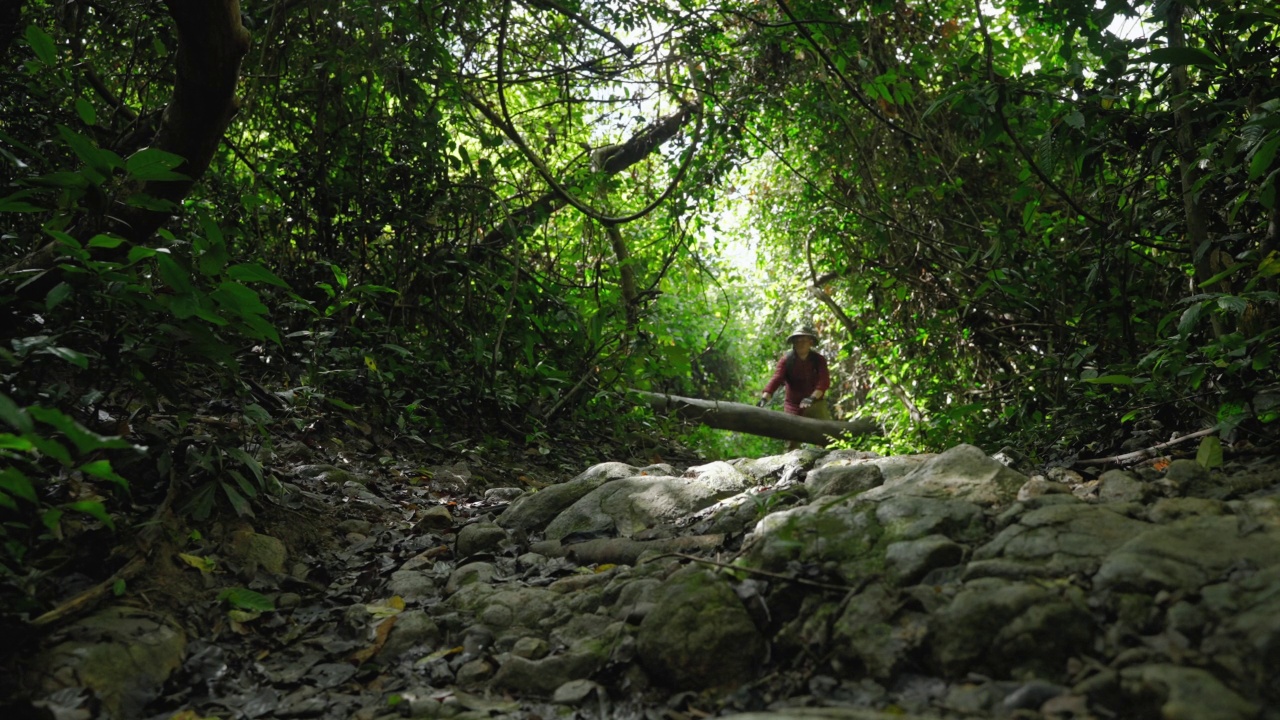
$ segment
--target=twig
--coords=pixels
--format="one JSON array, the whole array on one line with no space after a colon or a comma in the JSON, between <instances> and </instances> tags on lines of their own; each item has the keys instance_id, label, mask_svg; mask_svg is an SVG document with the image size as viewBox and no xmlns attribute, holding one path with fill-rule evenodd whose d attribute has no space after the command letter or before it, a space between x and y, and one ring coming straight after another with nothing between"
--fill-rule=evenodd
<instances>
[{"instance_id":1,"label":"twig","mask_svg":"<svg viewBox=\"0 0 1280 720\"><path fill-rule=\"evenodd\" d=\"M69 616L93 607L103 597L112 592L115 583L120 580L126 580L138 574L146 565L146 558L139 554L111 577L99 584L75 596L66 602L32 620L31 625L35 627L42 627L59 621Z\"/></svg>"},{"instance_id":2,"label":"twig","mask_svg":"<svg viewBox=\"0 0 1280 720\"><path fill-rule=\"evenodd\" d=\"M642 564L669 557L675 557L726 569L744 572L823 589L847 592L858 592L877 576L873 575L863 578L861 583L855 586L839 585L821 582L756 568L743 567L699 557L676 552L672 552L648 558L639 564Z\"/></svg>"},{"instance_id":3,"label":"twig","mask_svg":"<svg viewBox=\"0 0 1280 720\"><path fill-rule=\"evenodd\" d=\"M1120 455L1100 458L1079 459L1072 461L1071 465L1077 465L1089 463L1114 463L1121 464L1156 456L1156 451L1193 439L1209 435L1217 432L1217 427L1211 427L1182 436L1166 442L1157 444L1148 448Z\"/></svg>"}]
</instances>

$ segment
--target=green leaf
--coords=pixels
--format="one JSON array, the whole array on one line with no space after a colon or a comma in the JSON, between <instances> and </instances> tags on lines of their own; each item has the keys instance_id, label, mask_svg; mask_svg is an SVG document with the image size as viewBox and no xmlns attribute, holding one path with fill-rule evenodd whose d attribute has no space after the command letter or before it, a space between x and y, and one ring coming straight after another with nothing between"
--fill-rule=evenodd
<instances>
[{"instance_id":1,"label":"green leaf","mask_svg":"<svg viewBox=\"0 0 1280 720\"><path fill-rule=\"evenodd\" d=\"M124 238L103 234L96 235L88 242L87 247L94 248L114 249L127 242Z\"/></svg>"},{"instance_id":2,"label":"green leaf","mask_svg":"<svg viewBox=\"0 0 1280 720\"><path fill-rule=\"evenodd\" d=\"M158 272L163 282L179 294L193 295L195 290L190 281L190 273L184 268L168 253L157 253L156 258Z\"/></svg>"},{"instance_id":3,"label":"green leaf","mask_svg":"<svg viewBox=\"0 0 1280 720\"><path fill-rule=\"evenodd\" d=\"M123 596L126 592L127 582L124 578L119 578L113 583L112 588L113 595L117 597Z\"/></svg>"},{"instance_id":4,"label":"green leaf","mask_svg":"<svg viewBox=\"0 0 1280 720\"><path fill-rule=\"evenodd\" d=\"M65 506L67 509L87 514L101 521L104 525L113 530L115 529L114 521L106 511L105 506L99 501L88 500L71 503Z\"/></svg>"},{"instance_id":5,"label":"green leaf","mask_svg":"<svg viewBox=\"0 0 1280 720\"><path fill-rule=\"evenodd\" d=\"M31 439L7 433L0 433L0 450L4 450L20 452L29 452L37 448Z\"/></svg>"},{"instance_id":6,"label":"green leaf","mask_svg":"<svg viewBox=\"0 0 1280 720\"><path fill-rule=\"evenodd\" d=\"M0 474L0 488L11 494L34 504L38 503L38 498L34 487L24 473L13 467L6 467Z\"/></svg>"},{"instance_id":7,"label":"green leaf","mask_svg":"<svg viewBox=\"0 0 1280 720\"><path fill-rule=\"evenodd\" d=\"M241 517L254 518L255 516L250 503L235 487L228 483L219 481L219 484L227 497L236 513Z\"/></svg>"},{"instance_id":8,"label":"green leaf","mask_svg":"<svg viewBox=\"0 0 1280 720\"><path fill-rule=\"evenodd\" d=\"M1262 176L1270 167L1280 147L1280 133L1277 133L1259 149L1253 156L1250 162L1249 179L1254 180Z\"/></svg>"},{"instance_id":9,"label":"green leaf","mask_svg":"<svg viewBox=\"0 0 1280 720\"><path fill-rule=\"evenodd\" d=\"M1203 311L1204 303L1197 303L1188 307L1183 313L1178 324L1178 335L1182 337L1188 336L1195 328Z\"/></svg>"},{"instance_id":10,"label":"green leaf","mask_svg":"<svg viewBox=\"0 0 1280 720\"><path fill-rule=\"evenodd\" d=\"M1213 68L1223 65L1222 60L1215 55L1203 49L1190 47L1166 47L1154 50L1142 58L1149 62L1165 65L1192 65Z\"/></svg>"},{"instance_id":11,"label":"green leaf","mask_svg":"<svg viewBox=\"0 0 1280 720\"><path fill-rule=\"evenodd\" d=\"M28 212L44 212L47 208L24 201L26 198L34 196L37 191L29 189L19 191L0 199L0 212L13 212L17 213Z\"/></svg>"},{"instance_id":12,"label":"green leaf","mask_svg":"<svg viewBox=\"0 0 1280 720\"><path fill-rule=\"evenodd\" d=\"M60 525L60 521L65 512L56 508L52 508L41 514L41 522L56 537L61 538L62 536Z\"/></svg>"},{"instance_id":13,"label":"green leaf","mask_svg":"<svg viewBox=\"0 0 1280 720\"><path fill-rule=\"evenodd\" d=\"M290 289L288 284L269 270L256 263L244 263L229 266L225 272L228 277L241 282L262 282L283 288Z\"/></svg>"},{"instance_id":14,"label":"green leaf","mask_svg":"<svg viewBox=\"0 0 1280 720\"><path fill-rule=\"evenodd\" d=\"M224 601L238 609L251 611L264 612L275 610L273 602L267 597L255 591L241 587L226 589L219 593L218 600Z\"/></svg>"},{"instance_id":15,"label":"green leaf","mask_svg":"<svg viewBox=\"0 0 1280 720\"><path fill-rule=\"evenodd\" d=\"M1196 462L1206 469L1210 470L1223 464L1223 451L1220 439L1216 436L1210 435L1203 438L1201 442L1197 453Z\"/></svg>"},{"instance_id":16,"label":"green leaf","mask_svg":"<svg viewBox=\"0 0 1280 720\"><path fill-rule=\"evenodd\" d=\"M79 453L84 454L103 449L126 449L141 450L141 446L136 446L121 437L100 435L85 428L61 411L37 406L27 408L32 417L57 429L75 444Z\"/></svg>"},{"instance_id":17,"label":"green leaf","mask_svg":"<svg viewBox=\"0 0 1280 720\"><path fill-rule=\"evenodd\" d=\"M52 67L57 64L56 47L53 38L39 26L32 24L27 27L25 33L25 39L39 60L47 66Z\"/></svg>"},{"instance_id":18,"label":"green leaf","mask_svg":"<svg viewBox=\"0 0 1280 720\"><path fill-rule=\"evenodd\" d=\"M87 166L105 178L111 175L114 169L121 167L123 163L122 159L113 152L97 147L91 139L63 125L59 124L57 128L62 139Z\"/></svg>"},{"instance_id":19,"label":"green leaf","mask_svg":"<svg viewBox=\"0 0 1280 720\"><path fill-rule=\"evenodd\" d=\"M0 392L0 419L15 429L21 432L31 432L34 428L34 424L28 413L17 405L11 398Z\"/></svg>"},{"instance_id":20,"label":"green leaf","mask_svg":"<svg viewBox=\"0 0 1280 720\"><path fill-rule=\"evenodd\" d=\"M240 316L265 315L268 311L267 307L260 301L257 292L246 286L234 281L224 281L210 295L222 306L228 310Z\"/></svg>"},{"instance_id":21,"label":"green leaf","mask_svg":"<svg viewBox=\"0 0 1280 720\"><path fill-rule=\"evenodd\" d=\"M1097 377L1084 379L1083 382L1094 384L1125 385L1141 384L1142 380L1133 378L1126 375L1112 374Z\"/></svg>"},{"instance_id":22,"label":"green leaf","mask_svg":"<svg viewBox=\"0 0 1280 720\"><path fill-rule=\"evenodd\" d=\"M82 464L78 469L86 474L101 478L115 483L125 490L129 490L129 484L128 480L117 474L113 469L109 460L103 459Z\"/></svg>"},{"instance_id":23,"label":"green leaf","mask_svg":"<svg viewBox=\"0 0 1280 720\"><path fill-rule=\"evenodd\" d=\"M260 487L264 485L264 478L263 469L260 463L252 455L240 448L234 447L226 449L227 454L234 458L250 470L255 477Z\"/></svg>"},{"instance_id":24,"label":"green leaf","mask_svg":"<svg viewBox=\"0 0 1280 720\"><path fill-rule=\"evenodd\" d=\"M185 180L190 178L186 175L174 170L184 163L185 159L181 156L151 147L137 151L125 161L125 170L130 177L143 181Z\"/></svg>"},{"instance_id":25,"label":"green leaf","mask_svg":"<svg viewBox=\"0 0 1280 720\"><path fill-rule=\"evenodd\" d=\"M84 123L91 126L97 124L96 110L92 104L86 98L76 98L75 105L76 112Z\"/></svg>"},{"instance_id":26,"label":"green leaf","mask_svg":"<svg viewBox=\"0 0 1280 720\"><path fill-rule=\"evenodd\" d=\"M88 369L89 359L81 353L69 348L56 346L52 346L43 349L38 353L53 355L62 359L82 369Z\"/></svg>"},{"instance_id":27,"label":"green leaf","mask_svg":"<svg viewBox=\"0 0 1280 720\"><path fill-rule=\"evenodd\" d=\"M51 311L67 299L72 295L72 286L65 282L61 282L55 286L46 294L45 303L46 310Z\"/></svg>"}]
</instances>

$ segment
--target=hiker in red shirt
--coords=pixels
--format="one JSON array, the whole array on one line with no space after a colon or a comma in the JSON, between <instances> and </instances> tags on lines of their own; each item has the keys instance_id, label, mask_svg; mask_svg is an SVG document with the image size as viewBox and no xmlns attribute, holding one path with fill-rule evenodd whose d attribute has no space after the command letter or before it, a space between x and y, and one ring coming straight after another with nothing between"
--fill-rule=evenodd
<instances>
[{"instance_id":1,"label":"hiker in red shirt","mask_svg":"<svg viewBox=\"0 0 1280 720\"><path fill-rule=\"evenodd\" d=\"M824 420L832 419L825 398L830 381L826 358L812 348L819 342L816 333L807 326L801 326L787 338L793 348L779 359L774 374L762 392L758 406L763 406L778 388L785 383L784 409L786 413Z\"/></svg>"}]
</instances>

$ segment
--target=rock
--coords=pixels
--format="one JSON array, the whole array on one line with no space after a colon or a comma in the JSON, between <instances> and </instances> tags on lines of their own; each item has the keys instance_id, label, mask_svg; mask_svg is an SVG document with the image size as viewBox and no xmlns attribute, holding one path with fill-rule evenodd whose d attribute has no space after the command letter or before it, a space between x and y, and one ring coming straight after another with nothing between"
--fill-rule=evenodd
<instances>
[{"instance_id":1,"label":"rock","mask_svg":"<svg viewBox=\"0 0 1280 720\"><path fill-rule=\"evenodd\" d=\"M464 526L457 534L455 554L460 561L481 554L497 553L510 538L506 530L496 524L487 522L479 522Z\"/></svg>"},{"instance_id":2,"label":"rock","mask_svg":"<svg viewBox=\"0 0 1280 720\"><path fill-rule=\"evenodd\" d=\"M105 609L54 633L46 641L47 650L40 651L31 661L34 672L33 678L44 693L51 694L66 688L86 688L97 696L111 717L122 718L142 717L144 707L161 694L165 682L182 664L186 649L186 638L182 630L167 618L141 609L120 606Z\"/></svg>"},{"instance_id":3,"label":"rock","mask_svg":"<svg viewBox=\"0 0 1280 720\"><path fill-rule=\"evenodd\" d=\"M703 689L745 682L756 675L765 653L765 642L738 597L721 576L695 566L678 570L662 584L656 604L640 624L637 639L639 660L650 677L676 689Z\"/></svg>"},{"instance_id":4,"label":"rock","mask_svg":"<svg viewBox=\"0 0 1280 720\"><path fill-rule=\"evenodd\" d=\"M1156 713L1164 720L1253 720L1262 712L1259 706L1246 700L1204 669L1178 666L1170 664L1153 664L1127 668L1120 671L1121 686L1125 694L1135 698L1134 707L1154 701Z\"/></svg>"},{"instance_id":5,"label":"rock","mask_svg":"<svg viewBox=\"0 0 1280 720\"><path fill-rule=\"evenodd\" d=\"M972 671L996 676L1028 671L1042 678L1058 678L1064 675L1068 658L1091 650L1094 632L1093 621L1079 589L1069 586L1054 590L1037 584L992 578L983 578L965 583L950 603L931 615L929 622L933 658L945 675L961 676Z\"/></svg>"},{"instance_id":6,"label":"rock","mask_svg":"<svg viewBox=\"0 0 1280 720\"><path fill-rule=\"evenodd\" d=\"M504 660L493 678L492 686L500 690L550 698L559 687L573 680L587 679L600 667L598 659L590 655L569 653L563 653L535 660L510 655Z\"/></svg>"},{"instance_id":7,"label":"rock","mask_svg":"<svg viewBox=\"0 0 1280 720\"><path fill-rule=\"evenodd\" d=\"M376 656L383 663L396 659L415 646L433 644L440 640L441 634L435 622L423 610L405 610L394 617L395 623L387 637L386 642Z\"/></svg>"},{"instance_id":8,"label":"rock","mask_svg":"<svg viewBox=\"0 0 1280 720\"><path fill-rule=\"evenodd\" d=\"M592 491L609 481L638 475L640 471L633 466L618 462L607 462L593 466L569 481L525 494L513 501L496 520L499 526L512 530L519 529L529 531L542 529L558 514Z\"/></svg>"},{"instance_id":9,"label":"rock","mask_svg":"<svg viewBox=\"0 0 1280 720\"><path fill-rule=\"evenodd\" d=\"M825 507L820 500L813 504L777 512L764 517L744 543L740 561L744 565L782 573L794 562L823 566L828 565L846 581L852 583L865 576L879 574L883 569L882 537L885 531L877 520L875 506L858 503L843 503Z\"/></svg>"},{"instance_id":10,"label":"rock","mask_svg":"<svg viewBox=\"0 0 1280 720\"><path fill-rule=\"evenodd\" d=\"M1202 515L1218 516L1227 513L1226 504L1221 501L1201 498L1161 498L1148 508L1147 517L1151 522L1161 524L1187 517Z\"/></svg>"},{"instance_id":11,"label":"rock","mask_svg":"<svg viewBox=\"0 0 1280 720\"><path fill-rule=\"evenodd\" d=\"M875 510L876 519L883 526L886 537L893 540L912 540L935 534L941 534L958 541L967 542L977 540L985 536L988 532L984 513L978 505L960 500L945 500L907 495L890 497L880 501Z\"/></svg>"},{"instance_id":12,"label":"rock","mask_svg":"<svg viewBox=\"0 0 1280 720\"><path fill-rule=\"evenodd\" d=\"M358 519L349 519L338 523L335 529L341 534L356 533L367 535L372 528L372 523L366 520Z\"/></svg>"},{"instance_id":13,"label":"rock","mask_svg":"<svg viewBox=\"0 0 1280 720\"><path fill-rule=\"evenodd\" d=\"M1063 483L1055 482L1038 476L1030 479L1019 489L1016 498L1020 502L1055 494L1071 494L1071 487Z\"/></svg>"},{"instance_id":14,"label":"rock","mask_svg":"<svg viewBox=\"0 0 1280 720\"><path fill-rule=\"evenodd\" d=\"M462 687L477 687L494 676L494 666L488 659L475 659L462 664L456 672L456 682Z\"/></svg>"},{"instance_id":15,"label":"rock","mask_svg":"<svg viewBox=\"0 0 1280 720\"><path fill-rule=\"evenodd\" d=\"M454 520L452 515L446 506L442 505L433 505L422 512L418 521L418 525L425 528L435 530L450 530L453 526Z\"/></svg>"},{"instance_id":16,"label":"rock","mask_svg":"<svg viewBox=\"0 0 1280 720\"><path fill-rule=\"evenodd\" d=\"M919 613L908 613L905 617L895 618L902 604L901 600L881 583L873 583L850 600L832 625L833 647L838 656L859 662L871 677L883 680L891 677L924 639L926 634L925 616Z\"/></svg>"},{"instance_id":17,"label":"rock","mask_svg":"<svg viewBox=\"0 0 1280 720\"><path fill-rule=\"evenodd\" d=\"M548 539L561 539L572 533L617 533L625 537L630 537L644 530L665 522L672 522L745 490L749 485L750 479L725 462L716 462L707 465L691 468L682 477L660 476L637 476L607 483L590 492L558 515L547 525L545 533Z\"/></svg>"},{"instance_id":18,"label":"rock","mask_svg":"<svg viewBox=\"0 0 1280 720\"><path fill-rule=\"evenodd\" d=\"M570 612L560 595L541 588L516 585L495 587L474 583L464 587L449 598L448 605L464 612L469 612L486 625L497 631L513 628L520 629L558 626Z\"/></svg>"},{"instance_id":19,"label":"rock","mask_svg":"<svg viewBox=\"0 0 1280 720\"><path fill-rule=\"evenodd\" d=\"M1098 479L1097 492L1099 500L1103 502L1140 502L1146 499L1149 494L1147 486L1130 473L1122 470L1109 470L1101 475Z\"/></svg>"},{"instance_id":20,"label":"rock","mask_svg":"<svg viewBox=\"0 0 1280 720\"><path fill-rule=\"evenodd\" d=\"M836 496L859 493L881 485L885 480L879 467L870 463L860 463L858 464L829 464L809 472L805 480L805 485L810 491L811 497Z\"/></svg>"},{"instance_id":21,"label":"rock","mask_svg":"<svg viewBox=\"0 0 1280 720\"><path fill-rule=\"evenodd\" d=\"M1216 594L1205 588L1207 609L1220 618L1217 623L1208 624L1205 611L1197 607L1189 613L1191 622L1198 620L1189 630L1192 634L1199 631L1212 632L1202 645L1203 651L1233 669L1240 680L1258 687L1275 687L1274 669L1280 654L1280 565L1274 565L1263 570L1237 578L1226 593L1227 602L1212 603L1207 601ZM1170 625L1174 625L1178 618L1170 607Z\"/></svg>"},{"instance_id":22,"label":"rock","mask_svg":"<svg viewBox=\"0 0 1280 720\"><path fill-rule=\"evenodd\" d=\"M300 476L339 486L351 482L363 485L368 484L368 479L357 475L347 470L341 469L329 464L311 464L297 467L295 471Z\"/></svg>"},{"instance_id":23,"label":"rock","mask_svg":"<svg viewBox=\"0 0 1280 720\"><path fill-rule=\"evenodd\" d=\"M473 562L457 567L450 575L444 589L444 594L449 597L467 585L487 583L498 575L498 568L491 563L485 562Z\"/></svg>"},{"instance_id":24,"label":"rock","mask_svg":"<svg viewBox=\"0 0 1280 720\"><path fill-rule=\"evenodd\" d=\"M416 601L437 596L440 592L437 579L425 572L414 570L399 570L392 573L388 582L387 591L392 595L400 596L407 601Z\"/></svg>"},{"instance_id":25,"label":"rock","mask_svg":"<svg viewBox=\"0 0 1280 720\"><path fill-rule=\"evenodd\" d=\"M273 574L284 575L287 558L287 550L281 541L271 536L260 534L248 529L243 529L232 532L226 543L226 553L243 564L251 574L256 567Z\"/></svg>"},{"instance_id":26,"label":"rock","mask_svg":"<svg viewBox=\"0 0 1280 720\"><path fill-rule=\"evenodd\" d=\"M913 584L921 579L931 570L957 565L962 561L965 548L943 535L931 535L917 540L903 541L889 544L886 549L885 566L888 575L899 585Z\"/></svg>"},{"instance_id":27,"label":"rock","mask_svg":"<svg viewBox=\"0 0 1280 720\"><path fill-rule=\"evenodd\" d=\"M1252 563L1255 567L1264 568L1280 563L1280 529L1261 526L1254 532L1242 535L1240 531L1240 519L1233 516L1194 516L1153 527L1130 540L1110 554L1103 562L1093 579L1097 588L1133 592L1155 592L1162 589L1194 592L1243 562Z\"/></svg>"},{"instance_id":28,"label":"rock","mask_svg":"<svg viewBox=\"0 0 1280 720\"><path fill-rule=\"evenodd\" d=\"M484 497L488 501L510 502L524 494L524 490L518 487L496 487L485 490Z\"/></svg>"},{"instance_id":29,"label":"rock","mask_svg":"<svg viewBox=\"0 0 1280 720\"><path fill-rule=\"evenodd\" d=\"M519 657L531 660L537 660L547 656L550 651L550 647L547 641L541 638L530 636L526 636L518 639L514 644L510 651L513 656Z\"/></svg>"},{"instance_id":30,"label":"rock","mask_svg":"<svg viewBox=\"0 0 1280 720\"><path fill-rule=\"evenodd\" d=\"M558 687L554 693L552 699L553 703L574 706L579 706L591 701L603 700L607 695L604 688L597 683L583 679L581 680L572 680Z\"/></svg>"},{"instance_id":31,"label":"rock","mask_svg":"<svg viewBox=\"0 0 1280 720\"><path fill-rule=\"evenodd\" d=\"M1027 478L990 457L977 447L970 445L959 445L935 457L902 477L891 479L886 477L883 485L863 493L862 499L876 500L903 495L944 499L966 500L981 506L1003 505L1012 502Z\"/></svg>"},{"instance_id":32,"label":"rock","mask_svg":"<svg viewBox=\"0 0 1280 720\"><path fill-rule=\"evenodd\" d=\"M964 574L967 579L986 576L1017 577L1033 576L1046 577L1060 577L1075 573L1093 573L1109 553L1152 526L1118 513L1113 506L1081 503L1074 501L1064 504L1050 505L1023 513L1015 523L1005 528L990 541L976 550Z\"/></svg>"},{"instance_id":33,"label":"rock","mask_svg":"<svg viewBox=\"0 0 1280 720\"><path fill-rule=\"evenodd\" d=\"M575 615L568 622L552 631L550 641L558 646L567 647L570 652L593 655L603 662L608 660L615 646L628 634L624 623L615 620L606 615L591 613Z\"/></svg>"},{"instance_id":34,"label":"rock","mask_svg":"<svg viewBox=\"0 0 1280 720\"><path fill-rule=\"evenodd\" d=\"M1225 488L1212 483L1209 471L1193 459L1176 459L1171 461L1165 471L1164 480L1171 485L1180 495L1221 499L1225 494Z\"/></svg>"}]
</instances>

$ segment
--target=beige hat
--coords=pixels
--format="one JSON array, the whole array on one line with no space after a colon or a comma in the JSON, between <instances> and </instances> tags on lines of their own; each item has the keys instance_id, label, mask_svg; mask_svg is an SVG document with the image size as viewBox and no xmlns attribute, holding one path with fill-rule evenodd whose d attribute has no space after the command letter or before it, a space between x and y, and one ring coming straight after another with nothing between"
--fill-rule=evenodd
<instances>
[{"instance_id":1,"label":"beige hat","mask_svg":"<svg viewBox=\"0 0 1280 720\"><path fill-rule=\"evenodd\" d=\"M797 337L803 336L807 336L811 338L815 344L818 343L819 339L815 331L808 326L802 325L797 328L787 339L787 343L793 343Z\"/></svg>"}]
</instances>

